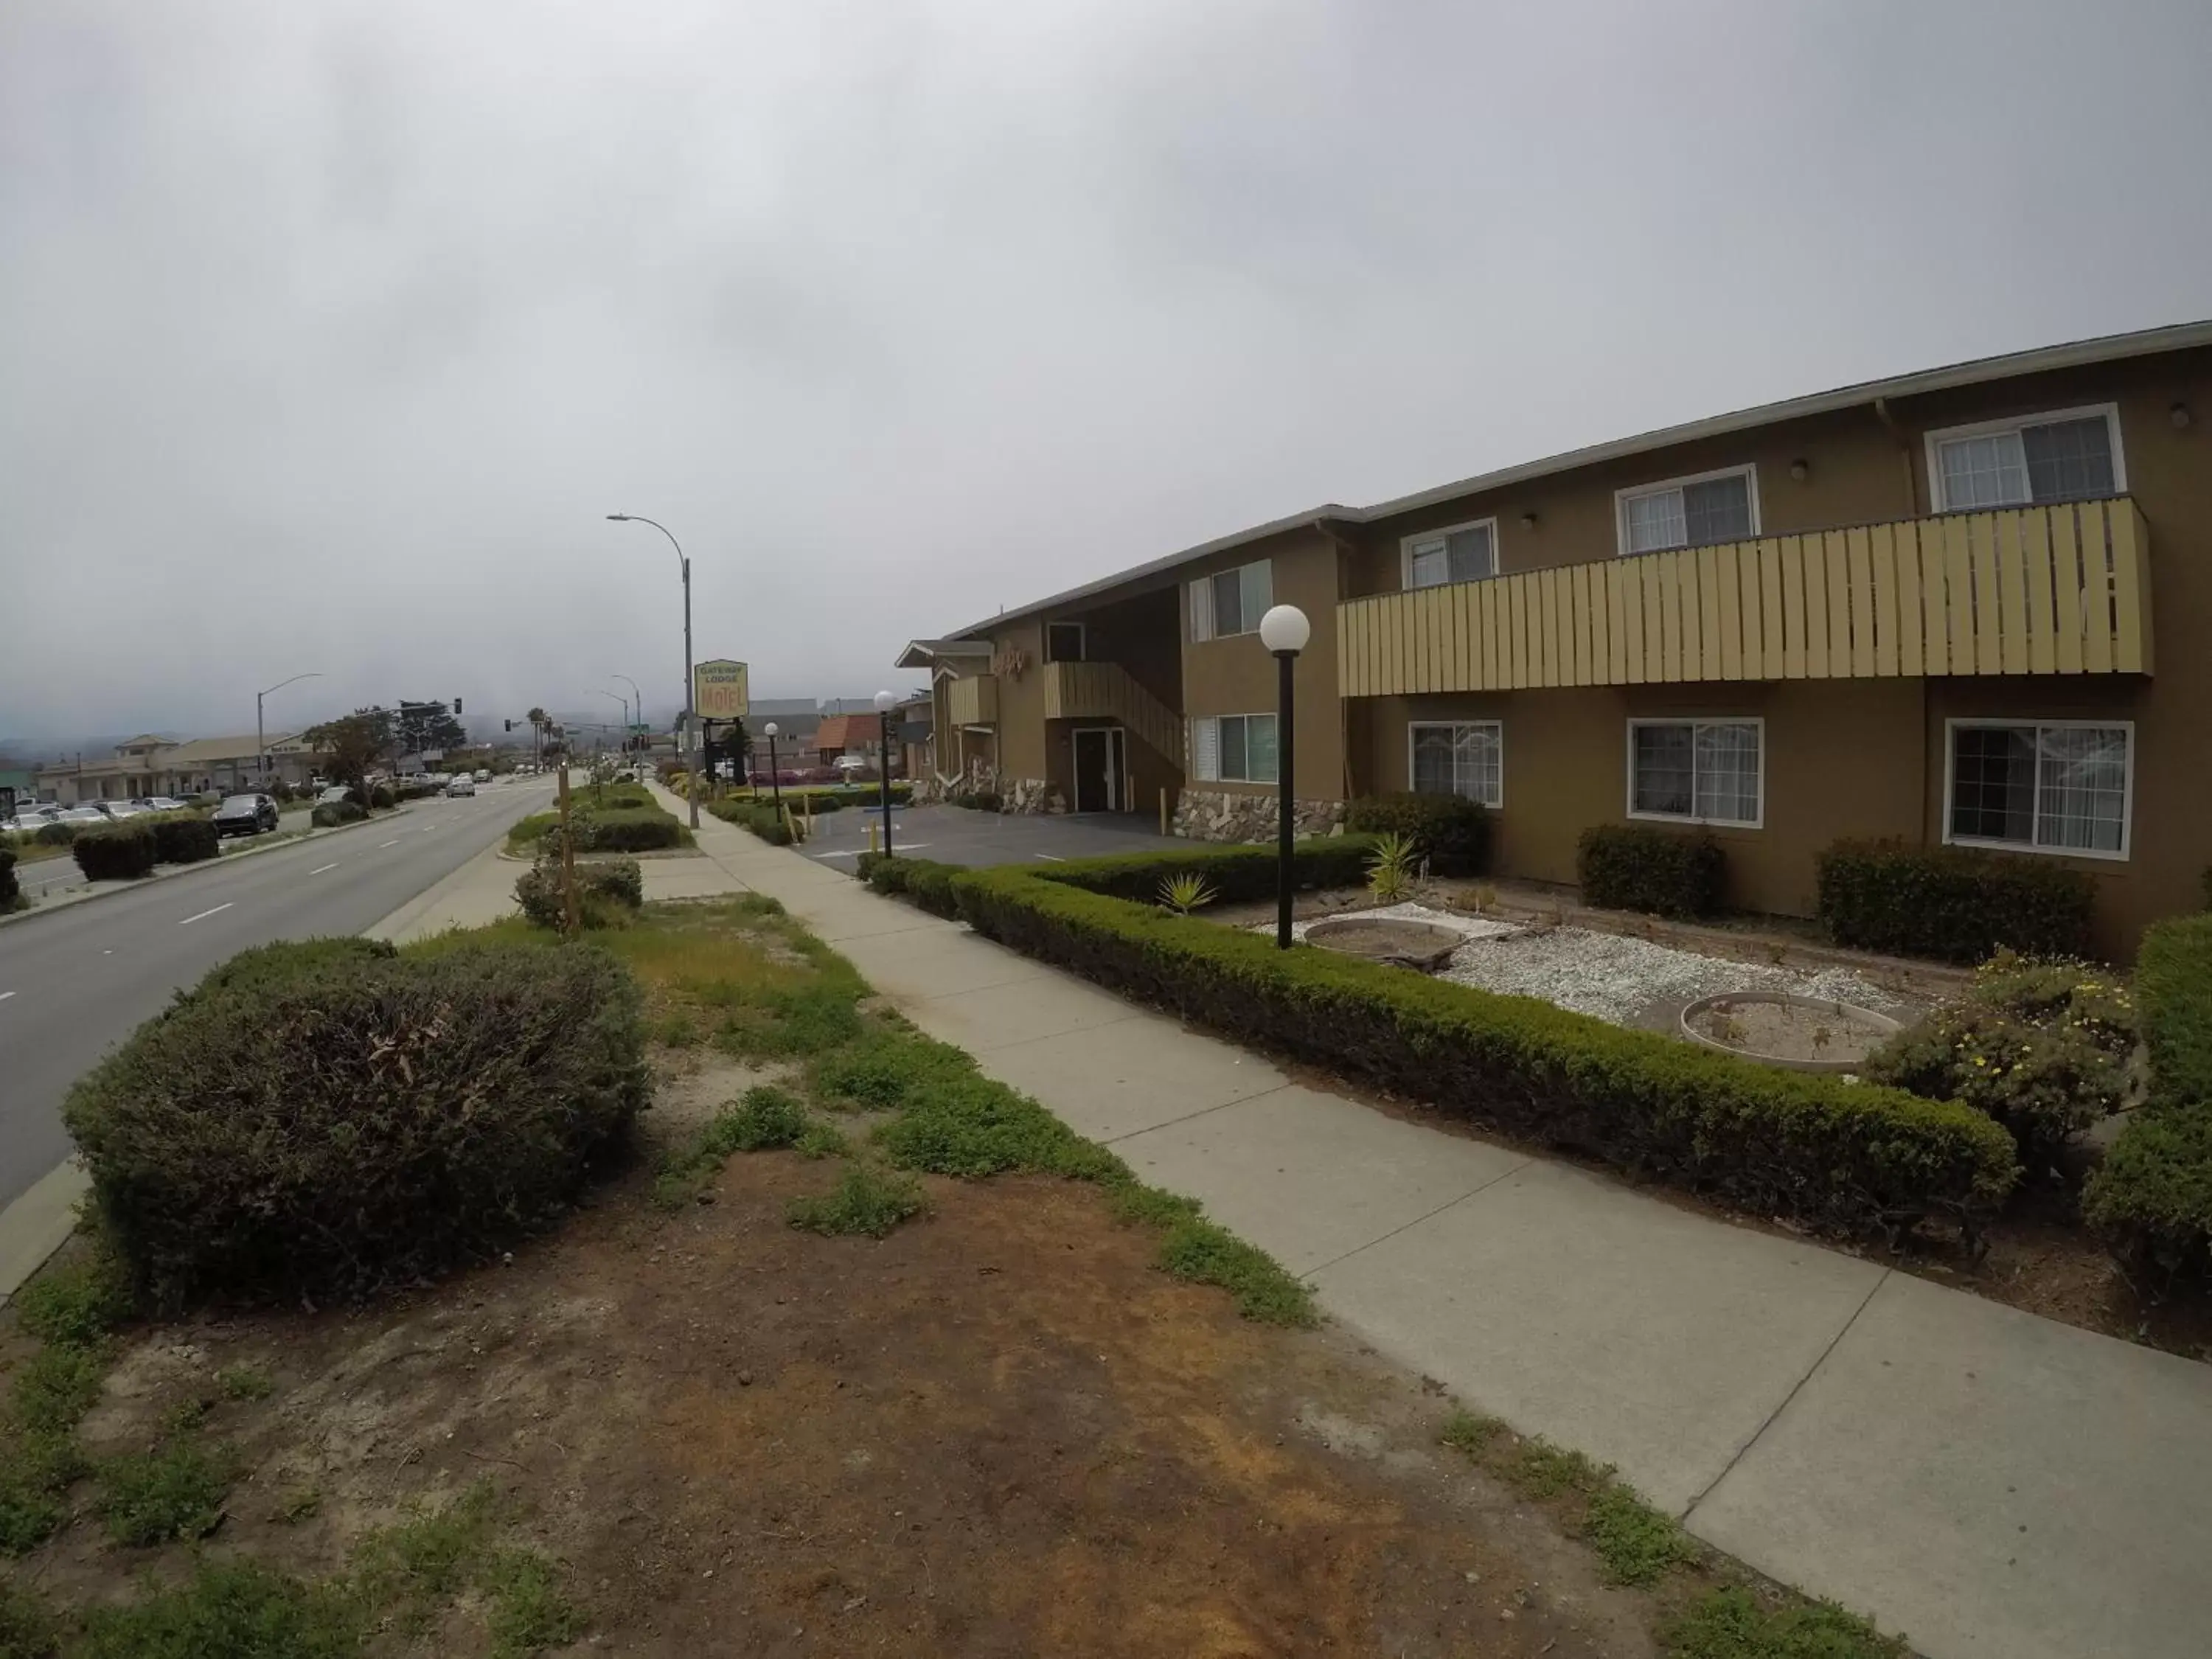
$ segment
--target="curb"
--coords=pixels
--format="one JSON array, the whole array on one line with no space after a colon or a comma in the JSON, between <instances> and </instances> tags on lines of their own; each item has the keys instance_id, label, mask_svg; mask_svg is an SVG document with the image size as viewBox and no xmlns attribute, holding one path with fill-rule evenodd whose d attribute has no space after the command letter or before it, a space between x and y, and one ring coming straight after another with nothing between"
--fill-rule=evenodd
<instances>
[{"instance_id":1,"label":"curb","mask_svg":"<svg viewBox=\"0 0 2212 1659\"><path fill-rule=\"evenodd\" d=\"M77 1201L90 1188L89 1178L74 1155L46 1174L0 1212L0 1306L4 1306L18 1289L42 1267L77 1229Z\"/></svg>"},{"instance_id":2,"label":"curb","mask_svg":"<svg viewBox=\"0 0 2212 1659\"><path fill-rule=\"evenodd\" d=\"M311 828L305 834L247 848L210 860L160 868L143 878L103 886L91 884L38 903L27 909L0 916L0 927L19 925L36 918L115 894L141 890L149 884L234 866L238 860L320 838L390 823L416 804L411 802L397 808L385 818L368 817L353 823L322 828Z\"/></svg>"}]
</instances>

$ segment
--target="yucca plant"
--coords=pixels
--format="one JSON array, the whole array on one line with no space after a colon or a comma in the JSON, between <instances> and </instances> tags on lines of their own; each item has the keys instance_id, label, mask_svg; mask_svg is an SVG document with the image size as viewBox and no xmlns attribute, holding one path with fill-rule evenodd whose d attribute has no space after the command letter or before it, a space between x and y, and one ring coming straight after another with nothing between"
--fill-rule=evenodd
<instances>
[{"instance_id":1,"label":"yucca plant","mask_svg":"<svg viewBox=\"0 0 2212 1659\"><path fill-rule=\"evenodd\" d=\"M1401 902L1413 891L1419 857L1419 845L1407 836L1393 833L1382 836L1376 842L1369 866L1369 889L1378 903L1385 905Z\"/></svg>"},{"instance_id":2,"label":"yucca plant","mask_svg":"<svg viewBox=\"0 0 2212 1659\"><path fill-rule=\"evenodd\" d=\"M1159 890L1159 903L1178 915L1188 917L1194 910L1214 901L1217 894L1202 876L1195 872L1185 872L1162 878Z\"/></svg>"}]
</instances>

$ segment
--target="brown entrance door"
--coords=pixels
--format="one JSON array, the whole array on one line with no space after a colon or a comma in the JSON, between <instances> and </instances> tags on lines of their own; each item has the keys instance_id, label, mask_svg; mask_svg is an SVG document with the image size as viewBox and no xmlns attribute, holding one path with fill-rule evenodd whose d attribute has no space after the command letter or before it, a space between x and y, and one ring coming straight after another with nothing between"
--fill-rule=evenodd
<instances>
[{"instance_id":1,"label":"brown entrance door","mask_svg":"<svg viewBox=\"0 0 2212 1659\"><path fill-rule=\"evenodd\" d=\"M1121 773L1121 732L1115 728L1085 728L1073 732L1073 810L1079 812L1119 811Z\"/></svg>"}]
</instances>

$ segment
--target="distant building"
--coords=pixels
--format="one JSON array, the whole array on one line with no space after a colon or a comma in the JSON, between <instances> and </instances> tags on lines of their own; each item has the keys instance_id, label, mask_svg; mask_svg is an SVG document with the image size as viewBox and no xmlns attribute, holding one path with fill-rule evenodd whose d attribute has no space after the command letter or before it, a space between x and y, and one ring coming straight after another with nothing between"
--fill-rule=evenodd
<instances>
[{"instance_id":1,"label":"distant building","mask_svg":"<svg viewBox=\"0 0 2212 1659\"><path fill-rule=\"evenodd\" d=\"M303 787L315 770L319 757L295 733L269 738L266 747L266 770L262 770L260 741L252 734L183 741L143 733L117 745L109 757L64 761L38 769L37 794L67 805L202 793L231 793L260 787L276 779L294 787Z\"/></svg>"}]
</instances>

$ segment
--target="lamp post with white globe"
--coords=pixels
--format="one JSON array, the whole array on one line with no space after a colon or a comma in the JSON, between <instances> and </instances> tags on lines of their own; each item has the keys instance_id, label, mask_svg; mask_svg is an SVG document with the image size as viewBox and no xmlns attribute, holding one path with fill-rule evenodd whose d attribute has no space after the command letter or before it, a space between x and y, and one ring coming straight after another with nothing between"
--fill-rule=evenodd
<instances>
[{"instance_id":1,"label":"lamp post with white globe","mask_svg":"<svg viewBox=\"0 0 2212 1659\"><path fill-rule=\"evenodd\" d=\"M891 817L890 763L891 712L896 700L890 691L884 690L875 694L874 702L879 714L881 745L879 754L883 828L883 851L887 858L892 854L892 821Z\"/></svg>"},{"instance_id":2,"label":"lamp post with white globe","mask_svg":"<svg viewBox=\"0 0 2212 1659\"><path fill-rule=\"evenodd\" d=\"M1279 700L1276 748L1279 778L1279 848L1277 945L1286 950L1291 945L1294 817L1293 763L1294 750L1293 671L1296 659L1310 640L1310 624L1306 614L1293 605L1283 605L1272 607L1261 619L1259 630L1264 647L1275 656L1279 665Z\"/></svg>"},{"instance_id":3,"label":"lamp post with white globe","mask_svg":"<svg viewBox=\"0 0 2212 1659\"><path fill-rule=\"evenodd\" d=\"M769 748L772 793L778 818L781 822L780 769L777 759L776 739L779 734L779 727L776 722L769 721L763 729Z\"/></svg>"}]
</instances>

